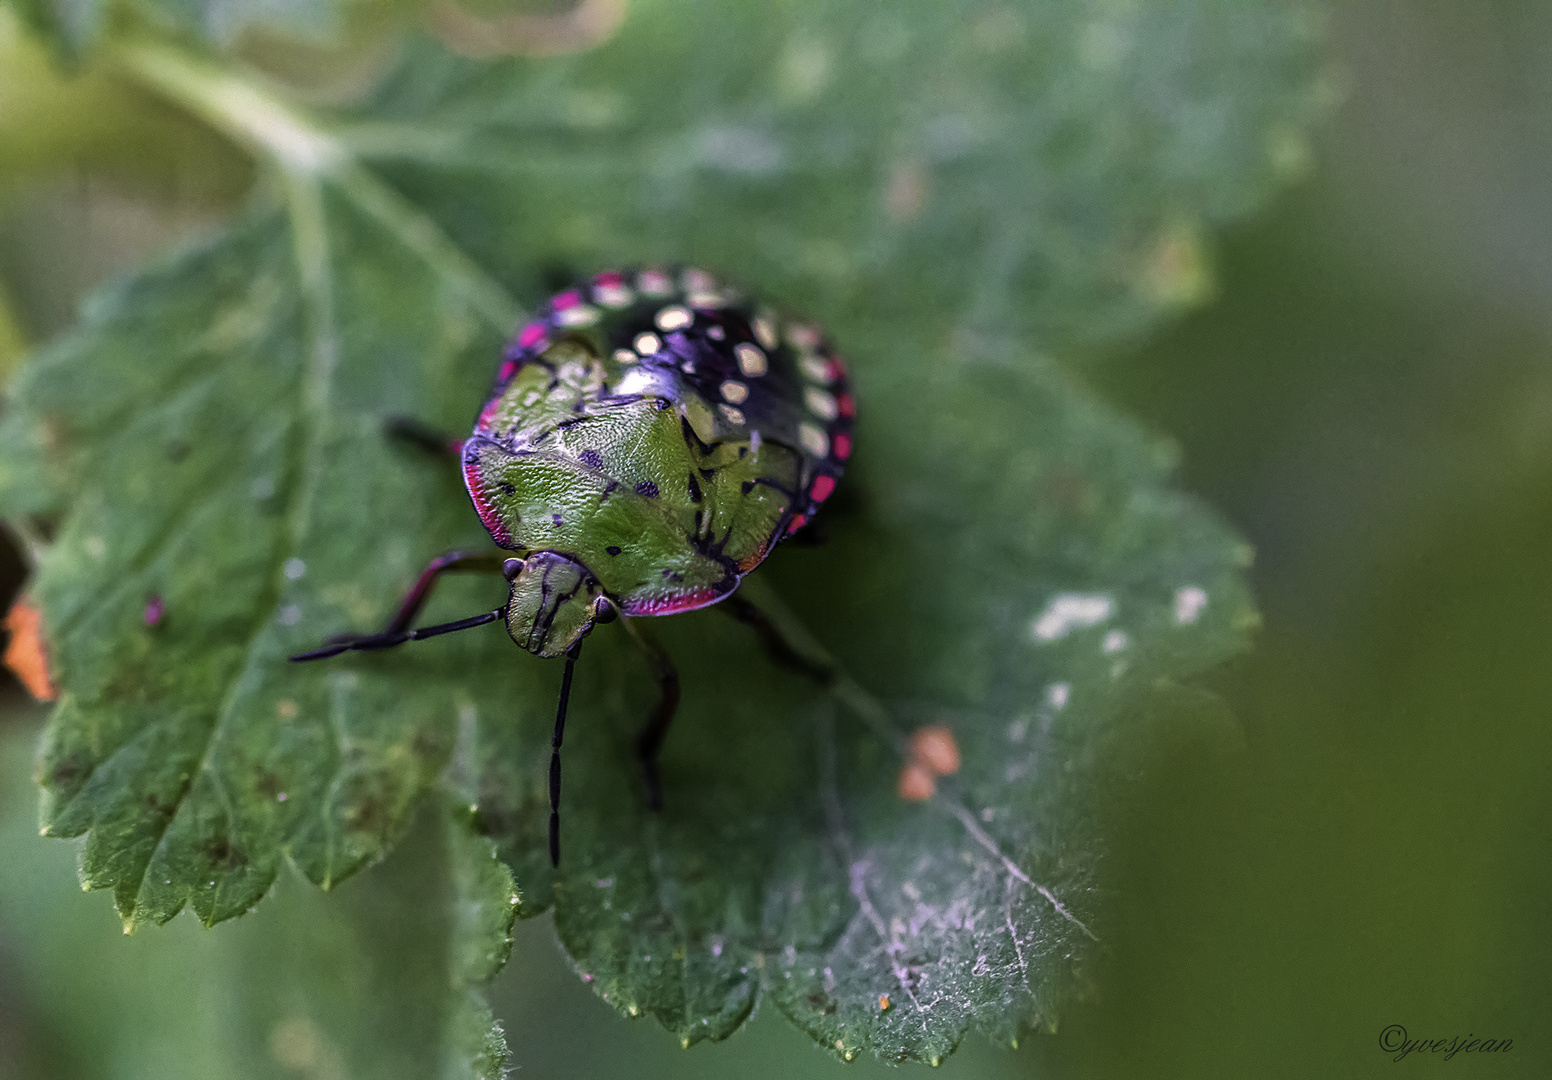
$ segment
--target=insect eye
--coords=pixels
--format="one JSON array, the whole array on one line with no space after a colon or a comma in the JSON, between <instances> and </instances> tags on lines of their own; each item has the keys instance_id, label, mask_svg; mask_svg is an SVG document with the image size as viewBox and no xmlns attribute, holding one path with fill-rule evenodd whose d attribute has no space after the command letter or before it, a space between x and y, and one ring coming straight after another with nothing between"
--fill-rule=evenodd
<instances>
[{"instance_id":1,"label":"insect eye","mask_svg":"<svg viewBox=\"0 0 1552 1080\"><path fill-rule=\"evenodd\" d=\"M595 623L602 624L614 621L619 615L617 606L606 597L601 596L594 602L593 617Z\"/></svg>"},{"instance_id":2,"label":"insect eye","mask_svg":"<svg viewBox=\"0 0 1552 1080\"><path fill-rule=\"evenodd\" d=\"M522 559L514 558L509 558L504 561L502 565L502 572L504 576L509 582L516 578L522 571L525 564Z\"/></svg>"}]
</instances>

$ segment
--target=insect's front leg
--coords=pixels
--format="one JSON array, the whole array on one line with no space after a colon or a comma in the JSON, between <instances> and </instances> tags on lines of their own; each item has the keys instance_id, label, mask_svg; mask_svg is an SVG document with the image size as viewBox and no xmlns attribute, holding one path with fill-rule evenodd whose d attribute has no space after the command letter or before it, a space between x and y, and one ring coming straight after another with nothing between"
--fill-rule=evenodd
<instances>
[{"instance_id":1,"label":"insect's front leg","mask_svg":"<svg viewBox=\"0 0 1552 1080\"><path fill-rule=\"evenodd\" d=\"M658 765L658 755L679 703L680 688L677 670L667 653L644 628L635 625L634 620L622 617L622 622L632 638L645 655L658 681L660 690L659 700L646 725L639 734L636 743L636 756L642 770L649 807L655 811L662 808L662 793Z\"/></svg>"},{"instance_id":2,"label":"insect's front leg","mask_svg":"<svg viewBox=\"0 0 1552 1080\"><path fill-rule=\"evenodd\" d=\"M836 672L830 664L804 654L784 636L777 625L763 610L735 592L720 605L726 612L754 629L762 647L770 660L778 666L803 674L822 687L828 687L835 681Z\"/></svg>"},{"instance_id":3,"label":"insect's front leg","mask_svg":"<svg viewBox=\"0 0 1552 1080\"><path fill-rule=\"evenodd\" d=\"M503 572L503 558L498 554L454 551L435 557L423 571L384 630L376 634L346 635L333 639L324 648L290 657L295 662L329 658L347 651L374 651L395 646L406 642L483 624L500 617L501 609L491 614L415 630L410 627L426 604L440 575L449 572Z\"/></svg>"}]
</instances>

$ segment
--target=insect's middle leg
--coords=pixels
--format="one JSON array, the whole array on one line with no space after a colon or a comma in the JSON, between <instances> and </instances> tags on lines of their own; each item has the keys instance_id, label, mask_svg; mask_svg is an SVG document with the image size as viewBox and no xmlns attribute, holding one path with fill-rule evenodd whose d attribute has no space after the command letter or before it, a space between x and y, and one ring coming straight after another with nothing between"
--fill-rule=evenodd
<instances>
[{"instance_id":1,"label":"insect's middle leg","mask_svg":"<svg viewBox=\"0 0 1552 1080\"><path fill-rule=\"evenodd\" d=\"M835 681L836 673L831 664L806 655L789 641L769 615L750 601L735 593L719 606L738 620L752 627L769 659L777 665L804 675L822 687L828 687Z\"/></svg>"},{"instance_id":2,"label":"insect's middle leg","mask_svg":"<svg viewBox=\"0 0 1552 1080\"><path fill-rule=\"evenodd\" d=\"M659 699L646 725L639 733L636 744L636 757L642 770L649 807L654 810L661 810L663 800L658 765L658 755L680 701L680 686L677 670L667 652L644 630L635 626L630 618L621 619L632 638L645 655L659 684Z\"/></svg>"}]
</instances>

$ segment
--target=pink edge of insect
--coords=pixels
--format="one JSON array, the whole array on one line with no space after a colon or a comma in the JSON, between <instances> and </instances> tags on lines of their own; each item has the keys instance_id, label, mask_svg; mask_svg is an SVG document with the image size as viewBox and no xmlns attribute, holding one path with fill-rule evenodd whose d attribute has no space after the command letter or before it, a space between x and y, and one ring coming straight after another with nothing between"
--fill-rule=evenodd
<instances>
[{"instance_id":1,"label":"pink edge of insect","mask_svg":"<svg viewBox=\"0 0 1552 1080\"><path fill-rule=\"evenodd\" d=\"M504 547L510 546L511 536L495 512L479 483L478 470L479 463L477 459L464 460L463 470L467 490L481 520L498 545Z\"/></svg>"},{"instance_id":2,"label":"pink edge of insect","mask_svg":"<svg viewBox=\"0 0 1552 1080\"><path fill-rule=\"evenodd\" d=\"M508 380L515 374L518 365L516 361L509 359L504 362L499 371L498 377L498 381L504 382Z\"/></svg>"},{"instance_id":3,"label":"pink edge of insect","mask_svg":"<svg viewBox=\"0 0 1552 1080\"><path fill-rule=\"evenodd\" d=\"M518 345L524 348L531 348L537 346L545 337L547 328L543 322L531 322L523 327L518 336Z\"/></svg>"},{"instance_id":4,"label":"pink edge of insect","mask_svg":"<svg viewBox=\"0 0 1552 1080\"><path fill-rule=\"evenodd\" d=\"M144 621L146 626L153 627L159 624L163 617L165 610L163 598L158 595L153 595L148 601L144 610Z\"/></svg>"},{"instance_id":5,"label":"pink edge of insect","mask_svg":"<svg viewBox=\"0 0 1552 1080\"><path fill-rule=\"evenodd\" d=\"M603 287L616 287L624 284L624 279L622 274L618 272L605 272L597 275L594 280L596 285Z\"/></svg>"},{"instance_id":6,"label":"pink edge of insect","mask_svg":"<svg viewBox=\"0 0 1552 1080\"><path fill-rule=\"evenodd\" d=\"M583 302L579 290L569 290L554 296L551 301L552 309L558 312L578 306Z\"/></svg>"},{"instance_id":7,"label":"pink edge of insect","mask_svg":"<svg viewBox=\"0 0 1552 1080\"><path fill-rule=\"evenodd\" d=\"M823 502L835 490L836 482L834 478L827 474L821 474L815 478L810 490L810 497L816 502Z\"/></svg>"},{"instance_id":8,"label":"pink edge of insect","mask_svg":"<svg viewBox=\"0 0 1552 1080\"><path fill-rule=\"evenodd\" d=\"M787 535L793 534L805 525L807 521L807 516L803 514L797 514L791 520L787 529Z\"/></svg>"},{"instance_id":9,"label":"pink edge of insect","mask_svg":"<svg viewBox=\"0 0 1552 1080\"><path fill-rule=\"evenodd\" d=\"M850 393L842 393L837 398L837 403L839 414L843 417L851 418L854 414L854 402Z\"/></svg>"},{"instance_id":10,"label":"pink edge of insect","mask_svg":"<svg viewBox=\"0 0 1552 1080\"><path fill-rule=\"evenodd\" d=\"M628 616L661 616L693 610L709 606L727 595L731 590L708 588L679 596L662 598L626 601L621 604L621 611Z\"/></svg>"},{"instance_id":11,"label":"pink edge of insect","mask_svg":"<svg viewBox=\"0 0 1552 1080\"><path fill-rule=\"evenodd\" d=\"M851 453L851 437L846 434L836 434L832 440L833 456L840 461L846 461Z\"/></svg>"},{"instance_id":12,"label":"pink edge of insect","mask_svg":"<svg viewBox=\"0 0 1552 1080\"><path fill-rule=\"evenodd\" d=\"M500 395L491 399L482 410L476 423L476 429L482 431L491 430L491 422L498 411L502 400Z\"/></svg>"}]
</instances>

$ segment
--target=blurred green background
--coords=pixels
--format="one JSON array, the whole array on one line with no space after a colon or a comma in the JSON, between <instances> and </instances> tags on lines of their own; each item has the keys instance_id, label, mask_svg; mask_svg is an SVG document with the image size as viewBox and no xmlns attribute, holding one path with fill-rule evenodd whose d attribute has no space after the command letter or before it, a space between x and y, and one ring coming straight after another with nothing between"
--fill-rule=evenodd
<instances>
[{"instance_id":1,"label":"blurred green background","mask_svg":"<svg viewBox=\"0 0 1552 1080\"><path fill-rule=\"evenodd\" d=\"M1217 298L1128 354L1083 358L1087 377L1109 399L1183 446L1183 485L1211 501L1253 541L1265 627L1254 652L1218 677L1244 732L1234 746L1184 733L1139 780L1144 796L1113 847L1114 908L1099 1000L1072 1007L1059 1032L1008 1052L972 1038L942 1068L955 1077L1369 1076L1397 1070L1464 1076L1552 1076L1552 618L1552 205L1544 191L1552 155L1552 6L1517 0L1469 5L1371 0L1337 8L1330 44L1346 80L1346 100L1320 133L1310 178L1216 244ZM321 971L342 1002L415 974L414 890L426 880L427 845L415 842L327 898L293 880L253 915L206 932L188 918L123 939L108 895L79 893L72 844L38 839L30 765L41 714L11 690L0 718L0 1077L147 1078L253 1076L349 1076L326 1031L297 1018L302 968ZM66 328L81 294L103 278L220 215L249 183L243 160L174 114L90 84L58 92L36 59L6 47L0 97L0 361ZM623 1021L569 972L545 918L520 925L513 959L491 992L521 1077L881 1075L872 1061L839 1066L768 1009L729 1042L684 1051L655 1024ZM1392 1023L1418 1036L1513 1038L1508 1054L1389 1058L1378 1037ZM403 962L383 972L349 949L352 936L386 933L404 942ZM385 1034L414 1017L383 1016ZM376 1074L396 1075L388 1048Z\"/></svg>"}]
</instances>

